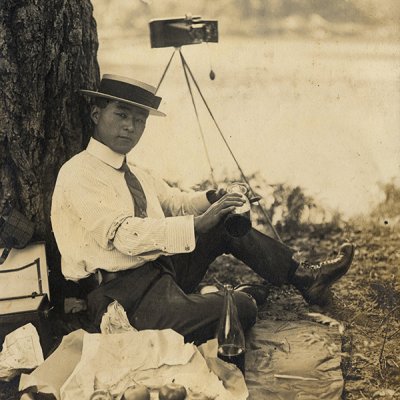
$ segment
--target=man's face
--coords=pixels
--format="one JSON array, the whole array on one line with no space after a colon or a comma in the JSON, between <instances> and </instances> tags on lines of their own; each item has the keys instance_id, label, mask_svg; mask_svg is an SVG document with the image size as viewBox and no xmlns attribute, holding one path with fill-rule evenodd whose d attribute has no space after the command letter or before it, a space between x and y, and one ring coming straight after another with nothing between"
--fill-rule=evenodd
<instances>
[{"instance_id":1,"label":"man's face","mask_svg":"<svg viewBox=\"0 0 400 400\"><path fill-rule=\"evenodd\" d=\"M105 108L101 108L95 105L92 109L91 116L95 124L95 131L93 137L97 140L104 144L117 153L124 154L128 153L139 141L144 131L149 112L144 109L120 102L112 101L107 104Z\"/></svg>"}]
</instances>

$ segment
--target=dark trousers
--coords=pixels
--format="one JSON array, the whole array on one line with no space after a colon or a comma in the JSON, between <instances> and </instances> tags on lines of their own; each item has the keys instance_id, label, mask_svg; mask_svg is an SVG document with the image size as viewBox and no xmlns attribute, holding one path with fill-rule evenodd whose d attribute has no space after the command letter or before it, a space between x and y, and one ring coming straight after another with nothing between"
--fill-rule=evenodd
<instances>
[{"instance_id":1,"label":"dark trousers","mask_svg":"<svg viewBox=\"0 0 400 400\"><path fill-rule=\"evenodd\" d=\"M98 327L103 314L107 307L113 300L117 300L124 308L132 325L139 330L148 329L173 329L183 335L187 341L203 342L214 336L223 305L223 294L219 292L202 295L193 293L203 278L210 264L221 254L229 253L245 263L263 278L276 285L288 282L295 271L296 265L292 258L292 251L284 245L254 229L242 238L231 238L225 231L222 224L210 232L197 237L195 250L190 253L162 257L141 267L119 273L118 277L92 291L88 297L89 314ZM245 331L251 327L256 321L257 308L252 298L246 294L238 292L235 296L240 321Z\"/></svg>"}]
</instances>

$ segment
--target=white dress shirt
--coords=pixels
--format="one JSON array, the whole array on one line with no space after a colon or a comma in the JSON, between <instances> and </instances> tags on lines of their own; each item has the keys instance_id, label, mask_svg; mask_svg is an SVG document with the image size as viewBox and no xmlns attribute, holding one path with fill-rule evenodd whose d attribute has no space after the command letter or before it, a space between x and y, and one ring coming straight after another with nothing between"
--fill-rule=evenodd
<instances>
[{"instance_id":1,"label":"white dress shirt","mask_svg":"<svg viewBox=\"0 0 400 400\"><path fill-rule=\"evenodd\" d=\"M194 216L203 213L210 205L204 192L187 193L171 187L162 180L151 176L144 171L131 165L128 166L140 181L147 199L147 218L134 217L134 203L124 177L124 173L119 170L124 160L124 155L115 152L92 137L87 148L64 164L60 170L53 195L51 217L53 230L62 258L62 273L67 279L78 280L86 277L100 268L109 271L117 271L138 267L162 255L169 255L194 251L195 245Z\"/></svg>"}]
</instances>

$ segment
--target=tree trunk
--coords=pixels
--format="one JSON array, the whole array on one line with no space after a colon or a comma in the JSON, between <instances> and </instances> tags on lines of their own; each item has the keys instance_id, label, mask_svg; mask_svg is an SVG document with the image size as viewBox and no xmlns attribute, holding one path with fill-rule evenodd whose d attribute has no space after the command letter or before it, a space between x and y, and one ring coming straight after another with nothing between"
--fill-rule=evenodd
<instances>
[{"instance_id":1,"label":"tree trunk","mask_svg":"<svg viewBox=\"0 0 400 400\"><path fill-rule=\"evenodd\" d=\"M79 94L79 88L95 88L99 80L99 70L96 58L98 45L96 26L92 13L93 9L89 0L0 0L0 161L0 216L7 200L35 223L35 240L45 240L53 290L57 288L60 275L59 258L50 223L51 198L57 174L61 165L85 146L88 140L91 128L87 100Z\"/></svg>"}]
</instances>

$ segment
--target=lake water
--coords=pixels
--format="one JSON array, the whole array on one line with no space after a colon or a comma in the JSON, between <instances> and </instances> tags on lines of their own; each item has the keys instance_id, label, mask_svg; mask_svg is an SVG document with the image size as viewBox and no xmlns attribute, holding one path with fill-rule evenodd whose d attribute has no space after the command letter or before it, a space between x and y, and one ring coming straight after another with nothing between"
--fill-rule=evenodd
<instances>
[{"instance_id":1,"label":"lake water","mask_svg":"<svg viewBox=\"0 0 400 400\"><path fill-rule=\"evenodd\" d=\"M377 182L384 182L400 176L400 43L364 42L340 39L336 41L238 38L221 38L218 44L189 46L183 47L183 52L228 142L246 174L258 171L271 183L284 182L302 187L327 207L340 210L346 216L366 211L383 196ZM209 168L178 54L176 54L159 92L163 99L160 108L168 114L166 118L153 117L149 119L145 135L130 156L138 163L154 170L162 176L185 186L194 184L209 176ZM113 73L131 77L157 85L173 49L151 49L147 38L113 37L100 35L99 61L102 73ZM235 176L237 170L225 146L201 102L197 96L197 103L208 149L217 178ZM209 79L210 62L216 74L214 82Z\"/></svg>"}]
</instances>

